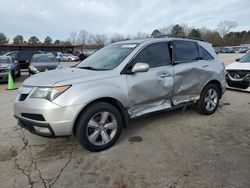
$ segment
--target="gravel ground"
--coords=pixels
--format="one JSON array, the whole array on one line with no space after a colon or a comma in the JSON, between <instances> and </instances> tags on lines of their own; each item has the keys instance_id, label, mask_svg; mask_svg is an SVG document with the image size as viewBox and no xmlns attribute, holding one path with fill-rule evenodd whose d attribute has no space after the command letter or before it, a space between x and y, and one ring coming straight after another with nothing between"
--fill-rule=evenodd
<instances>
[{"instance_id":1,"label":"gravel ground","mask_svg":"<svg viewBox=\"0 0 250 188\"><path fill-rule=\"evenodd\" d=\"M117 188L138 187L167 187L171 188L184 187L211 188L230 187L248 188L250 185L250 93L227 90L221 101L217 112L209 117L196 113L191 106L182 114L180 109L168 112L163 112L149 117L133 120L127 129L123 130L121 137L113 147L105 151L97 153L88 152L80 146L74 137L51 139L43 138L32 134L16 125L16 121L13 117L13 107L16 91L6 91L7 84L0 84L0 180L0 187L94 187L113 187ZM219 56L226 65L243 54L224 54ZM18 88L27 76L24 72L22 77L16 80ZM64 66L69 66L69 63L63 63Z\"/></svg>"}]
</instances>

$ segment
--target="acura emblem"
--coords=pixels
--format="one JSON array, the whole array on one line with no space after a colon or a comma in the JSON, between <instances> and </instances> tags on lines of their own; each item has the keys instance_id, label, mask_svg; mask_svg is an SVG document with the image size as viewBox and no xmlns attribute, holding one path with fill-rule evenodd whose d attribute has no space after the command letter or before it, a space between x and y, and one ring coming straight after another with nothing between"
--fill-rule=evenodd
<instances>
[{"instance_id":1,"label":"acura emblem","mask_svg":"<svg viewBox=\"0 0 250 188\"><path fill-rule=\"evenodd\" d=\"M239 79L240 77L240 75L239 74L235 74L234 77L235 79Z\"/></svg>"}]
</instances>

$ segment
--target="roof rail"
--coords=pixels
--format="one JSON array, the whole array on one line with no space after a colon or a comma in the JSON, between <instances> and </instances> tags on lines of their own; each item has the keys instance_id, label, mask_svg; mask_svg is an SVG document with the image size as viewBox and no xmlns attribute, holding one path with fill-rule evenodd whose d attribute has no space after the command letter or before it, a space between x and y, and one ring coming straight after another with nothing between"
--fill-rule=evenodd
<instances>
[{"instance_id":1,"label":"roof rail","mask_svg":"<svg viewBox=\"0 0 250 188\"><path fill-rule=\"evenodd\" d=\"M173 38L185 38L183 39L187 38L185 39L191 39L195 40L204 41L203 39L194 37L180 36L173 35L169 35L165 34L167 35L160 35L153 37L156 38L170 37Z\"/></svg>"}]
</instances>

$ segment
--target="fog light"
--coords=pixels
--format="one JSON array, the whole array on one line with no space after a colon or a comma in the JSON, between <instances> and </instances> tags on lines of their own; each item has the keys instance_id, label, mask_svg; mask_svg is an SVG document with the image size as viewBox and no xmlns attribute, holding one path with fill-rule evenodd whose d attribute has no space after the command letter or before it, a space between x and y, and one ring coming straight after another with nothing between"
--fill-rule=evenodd
<instances>
[{"instance_id":1,"label":"fog light","mask_svg":"<svg viewBox=\"0 0 250 188\"><path fill-rule=\"evenodd\" d=\"M48 128L44 127L40 127L34 126L34 128L37 132L41 133L50 134L50 130Z\"/></svg>"}]
</instances>

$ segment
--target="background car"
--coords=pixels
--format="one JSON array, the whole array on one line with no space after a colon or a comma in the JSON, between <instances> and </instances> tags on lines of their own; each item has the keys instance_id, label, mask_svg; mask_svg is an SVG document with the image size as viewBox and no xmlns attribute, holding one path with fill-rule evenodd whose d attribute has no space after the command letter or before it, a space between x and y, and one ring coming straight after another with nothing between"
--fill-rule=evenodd
<instances>
[{"instance_id":1,"label":"background car","mask_svg":"<svg viewBox=\"0 0 250 188\"><path fill-rule=\"evenodd\" d=\"M13 61L17 60L17 59L19 52L20 51L10 51L12 52L8 52L2 56L10 56L11 57Z\"/></svg>"},{"instance_id":2,"label":"background car","mask_svg":"<svg viewBox=\"0 0 250 188\"><path fill-rule=\"evenodd\" d=\"M57 52L57 54L56 58L60 61L78 61L79 59L79 57L77 56L75 56L71 54L64 54L60 52Z\"/></svg>"},{"instance_id":3,"label":"background car","mask_svg":"<svg viewBox=\"0 0 250 188\"><path fill-rule=\"evenodd\" d=\"M227 74L226 75L226 79L227 83L230 88L248 90L250 90L249 85L250 87L250 53L248 53L240 59L236 59L236 62L235 62L231 64L226 67Z\"/></svg>"},{"instance_id":4,"label":"background car","mask_svg":"<svg viewBox=\"0 0 250 188\"><path fill-rule=\"evenodd\" d=\"M42 72L52 70L58 68L62 68L62 67L57 59L53 54L49 53L47 54L34 54L32 58L28 68L29 74L30 75L36 74Z\"/></svg>"},{"instance_id":5,"label":"background car","mask_svg":"<svg viewBox=\"0 0 250 188\"><path fill-rule=\"evenodd\" d=\"M27 69L29 66L29 64L33 55L36 54L44 54L45 52L38 50L34 50L36 51L20 51L17 56L17 59L16 59L20 64L20 68L23 69Z\"/></svg>"},{"instance_id":6,"label":"background car","mask_svg":"<svg viewBox=\"0 0 250 188\"><path fill-rule=\"evenodd\" d=\"M0 56L0 81L7 81L8 79L8 74L9 72L13 75L12 76L14 80L15 78L21 76L20 66L18 62L17 61L13 61L11 57L7 56Z\"/></svg>"}]
</instances>

